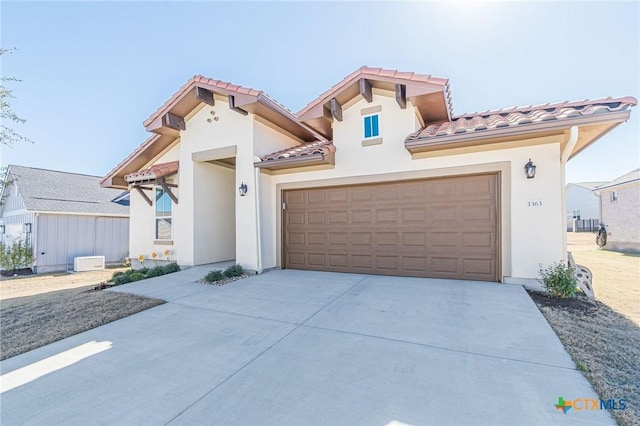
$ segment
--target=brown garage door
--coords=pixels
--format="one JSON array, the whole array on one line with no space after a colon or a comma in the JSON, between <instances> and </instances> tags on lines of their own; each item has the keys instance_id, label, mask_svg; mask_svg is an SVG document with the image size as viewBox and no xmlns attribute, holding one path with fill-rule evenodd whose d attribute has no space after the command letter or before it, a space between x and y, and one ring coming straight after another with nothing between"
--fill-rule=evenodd
<instances>
[{"instance_id":1,"label":"brown garage door","mask_svg":"<svg viewBox=\"0 0 640 426\"><path fill-rule=\"evenodd\" d=\"M491 174L384 183L291 190L284 191L284 267L295 269L460 279L497 281L498 219L497 174Z\"/></svg>"}]
</instances>

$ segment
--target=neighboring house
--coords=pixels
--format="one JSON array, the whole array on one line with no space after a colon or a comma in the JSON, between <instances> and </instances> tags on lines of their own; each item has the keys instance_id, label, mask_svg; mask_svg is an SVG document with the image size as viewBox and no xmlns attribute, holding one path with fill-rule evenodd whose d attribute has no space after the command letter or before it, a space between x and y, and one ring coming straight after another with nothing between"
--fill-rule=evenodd
<instances>
[{"instance_id":1,"label":"neighboring house","mask_svg":"<svg viewBox=\"0 0 640 426\"><path fill-rule=\"evenodd\" d=\"M567 230L573 230L573 223L574 219L586 221L599 219L599 200L593 191L597 186L606 182L578 182L576 183L570 183L566 185L566 194L567 216L568 226Z\"/></svg>"},{"instance_id":2,"label":"neighboring house","mask_svg":"<svg viewBox=\"0 0 640 426\"><path fill-rule=\"evenodd\" d=\"M29 241L33 248L35 257L34 272L40 273L63 270L73 267L74 256L104 255L107 263L121 262L127 256L129 241L129 213L128 200L122 190L104 188L100 186L100 177L11 165L7 169L6 185L2 189L1 198L3 202L0 208L0 239L6 242L21 235Z\"/></svg>"},{"instance_id":3,"label":"neighboring house","mask_svg":"<svg viewBox=\"0 0 640 426\"><path fill-rule=\"evenodd\" d=\"M170 248L180 265L194 265L233 259L248 269L284 268L524 283L537 287L538 267L566 259L565 165L568 160L629 117L635 98L569 102L454 115L448 79L363 66L294 114L261 91L199 76L191 79L143 123L153 135L102 179L103 186L131 190L131 224L130 253L133 258ZM534 179L525 175L526 164L538 166Z\"/></svg>"},{"instance_id":4,"label":"neighboring house","mask_svg":"<svg viewBox=\"0 0 640 426\"><path fill-rule=\"evenodd\" d=\"M598 186L595 191L600 200L600 219L604 224L608 234L605 249L627 252L640 252L640 167L612 181Z\"/></svg>"}]
</instances>

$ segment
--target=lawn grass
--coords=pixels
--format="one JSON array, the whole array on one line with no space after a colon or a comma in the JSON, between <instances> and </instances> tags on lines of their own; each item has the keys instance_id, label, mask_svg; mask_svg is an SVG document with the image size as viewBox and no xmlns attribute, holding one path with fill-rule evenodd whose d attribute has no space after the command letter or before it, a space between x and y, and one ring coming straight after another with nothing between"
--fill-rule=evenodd
<instances>
[{"instance_id":1,"label":"lawn grass","mask_svg":"<svg viewBox=\"0 0 640 426\"><path fill-rule=\"evenodd\" d=\"M597 300L590 300L585 297L578 297L570 299L553 299L541 293L530 292L532 298L558 336L580 370L590 382L602 400L627 398L627 410L612 410L611 413L620 425L640 425L640 255L604 251L595 245L595 235L590 233L568 233L568 249L572 253L577 264L585 266L593 272L593 287Z\"/></svg>"},{"instance_id":2,"label":"lawn grass","mask_svg":"<svg viewBox=\"0 0 640 426\"><path fill-rule=\"evenodd\" d=\"M156 306L165 302L160 300L122 293L94 290L90 287L83 287L0 301L0 361L59 340Z\"/></svg>"}]
</instances>

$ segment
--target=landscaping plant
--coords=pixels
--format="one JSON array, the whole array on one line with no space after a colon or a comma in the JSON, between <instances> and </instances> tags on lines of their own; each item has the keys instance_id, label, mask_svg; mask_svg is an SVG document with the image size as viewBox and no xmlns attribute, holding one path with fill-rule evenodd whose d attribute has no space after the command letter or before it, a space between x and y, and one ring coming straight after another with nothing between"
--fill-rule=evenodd
<instances>
[{"instance_id":1,"label":"landscaping plant","mask_svg":"<svg viewBox=\"0 0 640 426\"><path fill-rule=\"evenodd\" d=\"M240 276L244 274L245 272L242 266L238 264L234 265L232 265L225 269L224 274L226 277L230 278Z\"/></svg>"},{"instance_id":2,"label":"landscaping plant","mask_svg":"<svg viewBox=\"0 0 640 426\"><path fill-rule=\"evenodd\" d=\"M204 281L208 283L211 283L220 281L225 278L223 274L220 270L215 270L211 271L205 276Z\"/></svg>"},{"instance_id":3,"label":"landscaping plant","mask_svg":"<svg viewBox=\"0 0 640 426\"><path fill-rule=\"evenodd\" d=\"M574 269L563 262L556 262L544 269L541 264L540 267L539 274L541 278L539 280L552 297L563 298L568 298L573 297L577 290L577 285L578 281L574 273Z\"/></svg>"},{"instance_id":4,"label":"landscaping plant","mask_svg":"<svg viewBox=\"0 0 640 426\"><path fill-rule=\"evenodd\" d=\"M0 269L9 272L13 272L19 269L30 267L34 260L33 252L31 246L22 235L20 235L11 241L6 243L0 243Z\"/></svg>"},{"instance_id":5,"label":"landscaping plant","mask_svg":"<svg viewBox=\"0 0 640 426\"><path fill-rule=\"evenodd\" d=\"M166 265L159 265L152 268L131 269L124 272L116 272L109 281L113 283L113 285L119 285L141 280L149 278L156 277L180 271L180 266L176 263L170 263Z\"/></svg>"}]
</instances>

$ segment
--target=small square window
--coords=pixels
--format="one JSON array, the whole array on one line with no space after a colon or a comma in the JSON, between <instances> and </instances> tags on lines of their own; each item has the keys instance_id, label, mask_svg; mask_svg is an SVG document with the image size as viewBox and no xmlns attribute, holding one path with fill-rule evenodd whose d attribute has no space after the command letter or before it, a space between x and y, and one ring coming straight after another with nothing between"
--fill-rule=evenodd
<instances>
[{"instance_id":1,"label":"small square window","mask_svg":"<svg viewBox=\"0 0 640 426\"><path fill-rule=\"evenodd\" d=\"M364 138L371 138L379 136L379 117L377 113L373 115L365 116L364 119Z\"/></svg>"},{"instance_id":2,"label":"small square window","mask_svg":"<svg viewBox=\"0 0 640 426\"><path fill-rule=\"evenodd\" d=\"M611 197L610 201L613 202L614 202L618 200L618 191L612 191L611 193Z\"/></svg>"}]
</instances>

